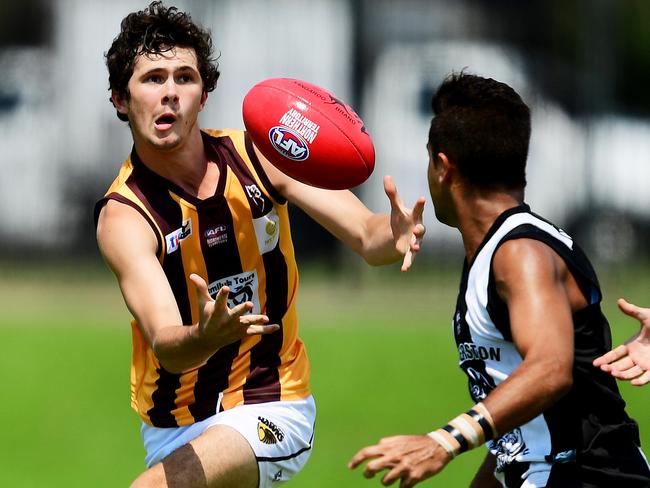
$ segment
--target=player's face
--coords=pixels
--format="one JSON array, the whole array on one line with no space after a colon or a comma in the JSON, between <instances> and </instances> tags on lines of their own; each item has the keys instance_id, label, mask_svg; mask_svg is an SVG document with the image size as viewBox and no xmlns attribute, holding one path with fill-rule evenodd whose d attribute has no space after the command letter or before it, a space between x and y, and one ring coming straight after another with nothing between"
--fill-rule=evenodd
<instances>
[{"instance_id":1,"label":"player's face","mask_svg":"<svg viewBox=\"0 0 650 488\"><path fill-rule=\"evenodd\" d=\"M158 149L165 150L176 148L186 140L189 133L197 128L198 113L203 109L207 98L198 68L196 55L194 49L177 47L167 52L156 55L140 55L136 58L133 73L128 84L129 98L118 105L118 109L128 115L135 143L148 144Z\"/></svg>"}]
</instances>

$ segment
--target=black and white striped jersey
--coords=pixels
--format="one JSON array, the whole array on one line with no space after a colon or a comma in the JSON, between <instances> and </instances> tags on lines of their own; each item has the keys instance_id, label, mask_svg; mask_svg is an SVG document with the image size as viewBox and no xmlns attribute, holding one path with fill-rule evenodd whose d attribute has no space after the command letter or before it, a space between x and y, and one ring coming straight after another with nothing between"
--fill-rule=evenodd
<instances>
[{"instance_id":1,"label":"black and white striped jersey","mask_svg":"<svg viewBox=\"0 0 650 488\"><path fill-rule=\"evenodd\" d=\"M621 443L631 446L632 457L641 456L637 447L639 443L637 424L626 414L615 380L592 365L593 359L611 349L611 337L608 323L600 309L601 293L595 272L583 252L563 230L534 214L526 204L507 210L497 219L484 239L471 263L465 262L453 324L460 366L467 376L471 398L478 403L519 367L523 359L513 342L507 306L497 294L492 268L493 256L500 245L509 240L523 238L541 241L553 249L566 263L589 302L587 307L573 315L575 346L572 390L552 407L527 423L488 443L488 448L497 457L497 474L505 486L553 486L650 486L646 463L640 463L641 473L628 473L634 477L639 474L646 484L561 484L550 483L559 470L553 466L571 464L575 479L610 479L609 483L627 482L625 470L634 466L618 466L615 460ZM609 470L614 478L607 478Z\"/></svg>"}]
</instances>

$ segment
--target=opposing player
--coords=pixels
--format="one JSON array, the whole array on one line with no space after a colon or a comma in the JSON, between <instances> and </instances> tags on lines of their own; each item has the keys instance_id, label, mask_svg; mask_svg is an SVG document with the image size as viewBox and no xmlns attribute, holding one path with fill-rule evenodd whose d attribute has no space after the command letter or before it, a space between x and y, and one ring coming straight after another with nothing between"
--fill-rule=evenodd
<instances>
[{"instance_id":1,"label":"opposing player","mask_svg":"<svg viewBox=\"0 0 650 488\"><path fill-rule=\"evenodd\" d=\"M618 299L618 306L623 313L638 320L640 324L640 329L638 333L633 335L629 340L594 360L594 366L599 367L604 371L609 373L617 379L628 380L635 386L641 386L650 383L650 309L636 306L623 299Z\"/></svg>"},{"instance_id":2,"label":"opposing player","mask_svg":"<svg viewBox=\"0 0 650 488\"><path fill-rule=\"evenodd\" d=\"M432 101L434 115L427 145L429 154L428 181L437 219L460 230L466 254L453 325L462 370L466 373L474 406L429 435L392 436L359 451L350 462L351 469L368 460L363 473L368 477L387 470L381 481L388 486L399 479L401 488L410 487L442 470L455 456L487 442L489 453L473 482L473 487L650 487L650 471L639 446L638 426L627 415L614 378L592 366L592 361L611 347L609 326L600 309L601 293L595 273L586 257L568 234L532 212L524 202L525 170L531 128L529 109L516 92L501 82L463 73L451 76L442 83Z\"/></svg>"},{"instance_id":3,"label":"opposing player","mask_svg":"<svg viewBox=\"0 0 650 488\"><path fill-rule=\"evenodd\" d=\"M104 198L96 205L97 237L100 250L117 277L126 304L134 317L131 379L132 405L140 416L148 469L132 483L134 487L265 487L291 478L303 467L312 449L315 408L309 385L310 370L305 348L298 336L296 306L298 278L289 225L287 202L295 203L374 266L402 260L402 270L408 270L425 230L421 223L424 198L418 200L413 209L404 207L390 178L385 178L385 188L391 204L391 215L372 214L350 191L326 191L307 186L283 175L264 159L243 131L201 130L196 121L220 75L212 58L211 35L194 23L188 14L154 1L145 10L132 13L123 19L120 32L106 54L112 102L120 119L129 122L134 147Z\"/></svg>"}]
</instances>

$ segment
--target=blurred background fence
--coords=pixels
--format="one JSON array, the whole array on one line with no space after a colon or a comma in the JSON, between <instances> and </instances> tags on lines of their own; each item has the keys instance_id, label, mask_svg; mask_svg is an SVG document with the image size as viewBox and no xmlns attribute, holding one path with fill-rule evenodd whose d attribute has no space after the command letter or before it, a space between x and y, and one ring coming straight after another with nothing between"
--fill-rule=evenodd
<instances>
[{"instance_id":1,"label":"blurred background fence","mask_svg":"<svg viewBox=\"0 0 650 488\"><path fill-rule=\"evenodd\" d=\"M618 262L647 257L649 252L650 206L650 42L650 3L640 0L532 0L309 0L184 0L176 3L212 31L223 75L200 121L206 127L243 127L240 103L248 89L263 78L280 76L302 78L332 90L358 110L375 141L377 152L376 174L355 192L375 211L388 208L380 180L384 174L393 174L406 201L426 194L426 145L431 95L446 74L463 70L500 79L516 87L533 109L533 134L529 159L527 199L534 209L572 231L596 261ZM117 119L108 100L107 77L103 56L119 29L119 22L126 13L146 7L146 1L120 0L24 0L20 2L0 1L0 131L2 138L0 189L0 253L5 256L96 256L91 206L103 193L131 148L128 127ZM342 253L334 241L296 210L293 230L301 258L339 264ZM430 207L427 217L429 232L424 256L433 258L460 251L456 232L436 223Z\"/></svg>"}]
</instances>

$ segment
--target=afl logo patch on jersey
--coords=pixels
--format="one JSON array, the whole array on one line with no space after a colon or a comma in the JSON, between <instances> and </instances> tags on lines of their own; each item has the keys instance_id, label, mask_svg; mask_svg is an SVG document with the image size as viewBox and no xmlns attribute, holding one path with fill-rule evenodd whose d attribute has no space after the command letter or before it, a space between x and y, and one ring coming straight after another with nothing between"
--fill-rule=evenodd
<instances>
[{"instance_id":1,"label":"afl logo patch on jersey","mask_svg":"<svg viewBox=\"0 0 650 488\"><path fill-rule=\"evenodd\" d=\"M279 126L275 126L269 130L269 139L274 148L285 157L294 161L305 161L309 156L309 151L307 143L304 138L291 129Z\"/></svg>"},{"instance_id":2,"label":"afl logo patch on jersey","mask_svg":"<svg viewBox=\"0 0 650 488\"><path fill-rule=\"evenodd\" d=\"M282 441L284 438L284 434L281 429L272 422L262 417L258 417L258 437L261 442L265 444L275 444Z\"/></svg>"},{"instance_id":3,"label":"afl logo patch on jersey","mask_svg":"<svg viewBox=\"0 0 650 488\"><path fill-rule=\"evenodd\" d=\"M228 239L228 235L227 231L228 229L226 225L219 225L204 231L204 236L206 240L208 247L212 247L216 245L225 243Z\"/></svg>"}]
</instances>

